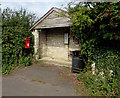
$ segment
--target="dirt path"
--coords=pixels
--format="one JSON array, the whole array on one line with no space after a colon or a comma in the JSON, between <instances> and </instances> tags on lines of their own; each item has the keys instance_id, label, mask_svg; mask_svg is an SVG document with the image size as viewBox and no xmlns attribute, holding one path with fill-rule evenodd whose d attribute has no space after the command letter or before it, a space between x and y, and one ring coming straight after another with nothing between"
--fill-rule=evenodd
<instances>
[{"instance_id":1,"label":"dirt path","mask_svg":"<svg viewBox=\"0 0 120 98\"><path fill-rule=\"evenodd\" d=\"M78 94L76 92L76 88L73 82L74 82L74 80L70 71L70 68L54 66L48 65L50 66L43 64L34 64L34 65L24 68L18 69L13 72L9 75L8 76L4 76L2 80L2 92L3 96L77 96Z\"/></svg>"}]
</instances>

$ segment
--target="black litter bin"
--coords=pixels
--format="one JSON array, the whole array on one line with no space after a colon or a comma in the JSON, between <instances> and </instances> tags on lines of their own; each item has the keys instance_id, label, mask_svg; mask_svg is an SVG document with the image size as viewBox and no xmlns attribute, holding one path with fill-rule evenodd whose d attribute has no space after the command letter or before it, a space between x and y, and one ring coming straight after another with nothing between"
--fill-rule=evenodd
<instances>
[{"instance_id":1,"label":"black litter bin","mask_svg":"<svg viewBox=\"0 0 120 98\"><path fill-rule=\"evenodd\" d=\"M81 69L82 70L83 69L85 64L84 63L82 57L80 55L80 51L73 51L72 54L72 72L74 72L79 73Z\"/></svg>"}]
</instances>

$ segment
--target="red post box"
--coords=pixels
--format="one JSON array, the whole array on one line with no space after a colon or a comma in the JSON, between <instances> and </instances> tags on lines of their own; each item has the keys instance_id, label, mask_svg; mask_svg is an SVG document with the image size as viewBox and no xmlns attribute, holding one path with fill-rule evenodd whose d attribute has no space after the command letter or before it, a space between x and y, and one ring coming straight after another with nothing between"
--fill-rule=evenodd
<instances>
[{"instance_id":1,"label":"red post box","mask_svg":"<svg viewBox=\"0 0 120 98\"><path fill-rule=\"evenodd\" d=\"M26 38L25 44L25 48L28 49L30 48L30 38Z\"/></svg>"}]
</instances>

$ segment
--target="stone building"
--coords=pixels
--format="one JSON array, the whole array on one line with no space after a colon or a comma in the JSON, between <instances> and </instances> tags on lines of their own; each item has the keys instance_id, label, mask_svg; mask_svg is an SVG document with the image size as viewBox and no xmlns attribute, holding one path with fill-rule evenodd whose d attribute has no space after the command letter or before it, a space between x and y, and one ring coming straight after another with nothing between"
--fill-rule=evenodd
<instances>
[{"instance_id":1,"label":"stone building","mask_svg":"<svg viewBox=\"0 0 120 98\"><path fill-rule=\"evenodd\" d=\"M74 37L70 29L71 28L71 24L70 19L68 14L66 13L63 15L60 14L66 11L53 7L31 27L32 34L34 35L34 51L38 59L45 58L43 57L48 57L52 59L57 59L67 61L71 61L72 57L72 51L76 50L80 50L80 47L78 42L74 40Z\"/></svg>"}]
</instances>

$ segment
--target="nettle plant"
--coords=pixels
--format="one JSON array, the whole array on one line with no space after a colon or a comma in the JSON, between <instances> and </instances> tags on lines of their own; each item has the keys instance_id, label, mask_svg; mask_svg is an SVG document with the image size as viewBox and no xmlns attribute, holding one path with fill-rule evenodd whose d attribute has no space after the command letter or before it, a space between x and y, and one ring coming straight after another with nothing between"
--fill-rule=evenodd
<instances>
[{"instance_id":1,"label":"nettle plant","mask_svg":"<svg viewBox=\"0 0 120 98\"><path fill-rule=\"evenodd\" d=\"M78 76L78 80L83 81L86 85L87 86L90 93L90 95L97 95L95 96L101 95L110 96L114 96L119 94L119 90L120 78L119 80L120 75L119 70L120 72L120 67L119 69L120 63L120 52L116 51L111 50L113 49L106 48L108 49L104 48L96 48L95 54L94 52L93 55L92 60L94 60L95 64L95 74L93 74L91 70L89 74L86 73L88 72L83 72Z\"/></svg>"},{"instance_id":2,"label":"nettle plant","mask_svg":"<svg viewBox=\"0 0 120 98\"><path fill-rule=\"evenodd\" d=\"M99 48L101 49L96 49L94 56L95 57L93 57L96 64L96 74L95 74L98 78L98 76L100 77L102 81L101 86L98 87L102 87L100 88L105 91L103 92L107 95L116 95L118 92L119 76L119 68L120 60L119 55L120 57L120 52L116 51L111 50L113 49L103 48L105 49Z\"/></svg>"},{"instance_id":3,"label":"nettle plant","mask_svg":"<svg viewBox=\"0 0 120 98\"><path fill-rule=\"evenodd\" d=\"M31 59L33 52L33 36L31 32L29 30L30 26L33 24L35 17L33 14L29 13L24 9L22 9L19 11L12 11L11 9L7 8L3 10L2 15L2 72L3 74L7 74L18 65L27 66L31 64ZM26 50L25 47L25 39L26 37L30 37L30 49Z\"/></svg>"}]
</instances>

